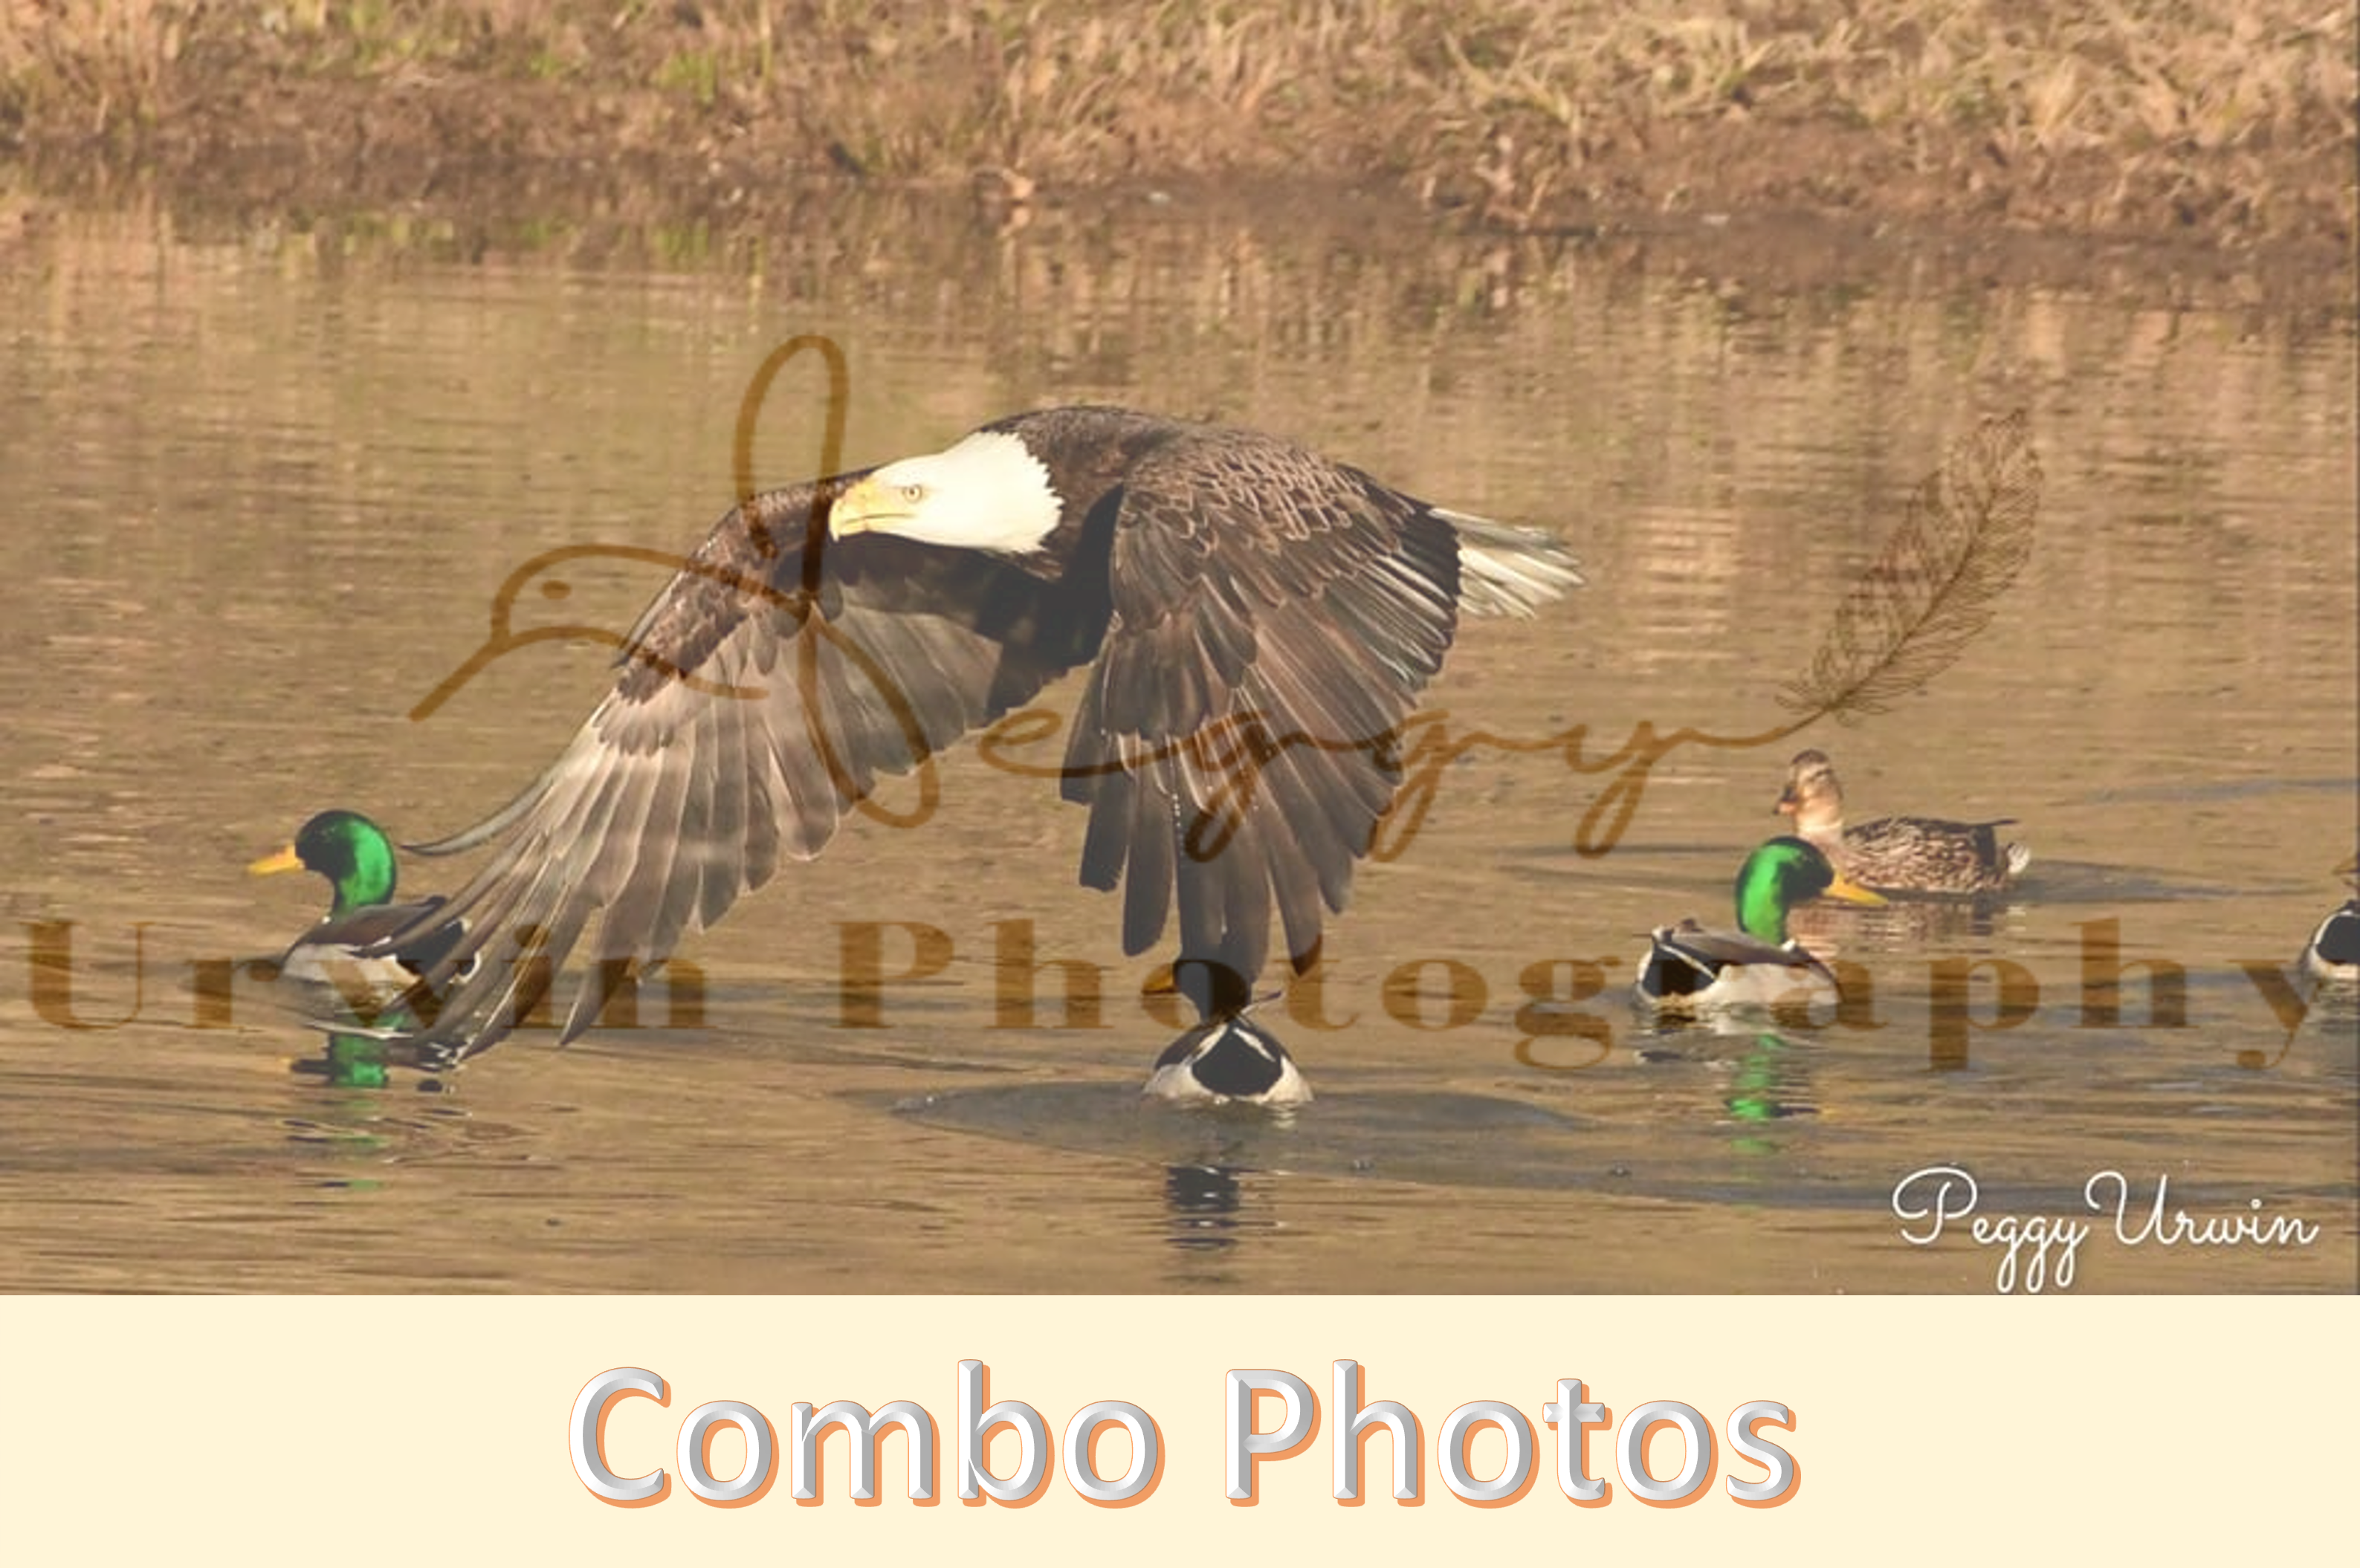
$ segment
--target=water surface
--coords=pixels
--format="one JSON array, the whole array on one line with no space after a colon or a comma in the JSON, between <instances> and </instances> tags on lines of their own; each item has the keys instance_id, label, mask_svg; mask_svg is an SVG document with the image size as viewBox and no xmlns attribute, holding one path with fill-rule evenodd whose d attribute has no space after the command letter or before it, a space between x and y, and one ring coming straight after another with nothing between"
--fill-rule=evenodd
<instances>
[{"instance_id":1,"label":"water surface","mask_svg":"<svg viewBox=\"0 0 2360 1568\"><path fill-rule=\"evenodd\" d=\"M2108 285L1998 287L1931 268L1749 289L1647 251L1197 213L1185 203L1000 234L957 211L872 211L756 239L458 232L424 223L180 222L158 210L15 213L0 273L0 688L10 692L0 766L0 1255L16 1289L882 1290L1990 1290L1999 1258L1957 1236L1907 1246L1887 1199L1913 1171L1966 1168L1992 1210L2061 1213L2104 1170L2203 1214L2297 1214L2321 1227L2309 1247L2087 1247L2080 1290L2352 1289L2355 1257L2355 1017L2329 999L2290 1033L2243 965L2281 965L2343 892L2328 871L2355 843L2355 329L2348 304L2304 311ZM939 447L982 419L1051 401L1114 401L1281 430L1455 507L1562 530L1591 570L1579 600L1530 623L1471 625L1428 699L1458 728L1533 738L1586 724L1593 761L1643 724L1743 737L1783 722L1777 700L1919 479L1980 416L2025 408L2047 481L2033 561L1963 659L1889 714L1760 746L1675 750L1611 855L1577 855L1574 826L1605 785L1551 754L1470 751L1398 860L1362 870L1319 994L1269 1011L1322 1096L1295 1121L1173 1116L1132 1096L1170 1029L1135 1000L1150 962L1121 957L1114 901L1073 886L1083 814L960 750L922 829L860 823L687 949L707 982L704 1028L603 1029L561 1052L528 1032L472 1065L442 1094L327 1090L287 1069L318 1045L248 988L208 1000L192 964L272 952L318 914L321 886L241 873L317 808L353 805L420 839L474 822L543 767L601 690L603 649L545 642L495 663L423 723L405 716L483 637L494 590L537 551L590 540L685 550L729 501L729 440L746 381L774 344L808 331L835 336L851 361L848 463ZM1724 921L1734 866L1767 833L1788 753L1831 750L1858 815L2014 816L2039 858L2019 893L1993 906L1810 915L1805 931L1873 976L1874 1027L1649 1032L1618 1001L1648 928L1688 914ZM886 987L880 1028L846 1026L841 942L856 922L935 928L956 954L939 976ZM994 944L1028 920L1038 957L1100 965L1100 1027L1072 1027L1050 970L1031 1028L999 1017ZM2006 1030L1945 1031L1937 965L1987 959L2022 965L2033 1006ZM820 427L814 379L790 373L759 428L765 483L809 473ZM618 563L524 614L622 628L656 578ZM2154 1028L2141 970L2109 1023L2083 971L2104 949L2183 977L2184 1007ZM37 987L32 955L71 935L71 995ZM460 867L416 862L409 891L449 884Z\"/></svg>"}]
</instances>

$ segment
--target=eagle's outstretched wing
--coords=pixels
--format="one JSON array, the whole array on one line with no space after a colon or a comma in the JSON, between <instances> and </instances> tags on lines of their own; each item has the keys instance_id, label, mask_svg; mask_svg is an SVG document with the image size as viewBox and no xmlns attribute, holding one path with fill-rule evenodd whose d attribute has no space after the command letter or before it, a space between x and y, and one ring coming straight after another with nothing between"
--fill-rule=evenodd
<instances>
[{"instance_id":1,"label":"eagle's outstretched wing","mask_svg":"<svg viewBox=\"0 0 2360 1568\"><path fill-rule=\"evenodd\" d=\"M418 1002L421 1059L461 1057L489 1048L540 1004L577 948L589 964L563 1016L565 1039L588 1027L625 974L654 964L773 876L781 859L814 857L882 777L905 774L967 732L1022 702L1090 650L1071 638L1048 598L1064 591L991 556L881 536L823 541L807 585L806 528L849 476L765 493L727 515L647 610L628 640L616 682L552 766L508 807L471 829L416 849L430 855L493 845L493 857L435 912L437 925L464 922L464 934L423 979Z\"/></svg>"}]
</instances>

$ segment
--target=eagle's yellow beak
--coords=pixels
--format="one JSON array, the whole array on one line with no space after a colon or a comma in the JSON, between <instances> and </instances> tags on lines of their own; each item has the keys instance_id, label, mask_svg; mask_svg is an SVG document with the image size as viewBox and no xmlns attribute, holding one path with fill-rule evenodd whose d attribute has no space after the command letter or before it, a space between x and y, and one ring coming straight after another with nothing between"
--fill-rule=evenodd
<instances>
[{"instance_id":1,"label":"eagle's yellow beak","mask_svg":"<svg viewBox=\"0 0 2360 1568\"><path fill-rule=\"evenodd\" d=\"M266 875L287 871L302 869L302 864L294 844L290 844L275 853L251 863L248 869L250 875Z\"/></svg>"},{"instance_id":2,"label":"eagle's yellow beak","mask_svg":"<svg viewBox=\"0 0 2360 1568\"><path fill-rule=\"evenodd\" d=\"M1856 885L1839 874L1821 896L1861 906L1884 907L1889 901L1874 892Z\"/></svg>"},{"instance_id":3,"label":"eagle's yellow beak","mask_svg":"<svg viewBox=\"0 0 2360 1568\"><path fill-rule=\"evenodd\" d=\"M867 531L890 530L891 525L912 517L915 497L912 493L916 487L888 484L873 474L854 483L835 499L829 512L828 528L831 537L841 539Z\"/></svg>"}]
</instances>

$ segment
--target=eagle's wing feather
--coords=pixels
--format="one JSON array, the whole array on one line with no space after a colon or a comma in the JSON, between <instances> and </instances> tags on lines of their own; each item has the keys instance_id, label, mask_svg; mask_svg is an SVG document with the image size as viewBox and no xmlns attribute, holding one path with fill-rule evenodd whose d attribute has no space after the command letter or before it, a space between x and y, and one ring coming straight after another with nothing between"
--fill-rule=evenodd
<instances>
[{"instance_id":1,"label":"eagle's wing feather","mask_svg":"<svg viewBox=\"0 0 2360 1568\"><path fill-rule=\"evenodd\" d=\"M1137 953L1159 941L1176 901L1183 959L1218 964L1249 985L1266 959L1274 899L1291 958L1306 968L1317 953L1324 909L1341 910L1352 871L1400 782L1399 730L1455 634L1459 582L1456 535L1432 510L1351 470L1271 439L1221 430L1174 440L1142 458L1121 484L1108 571L1112 619L1080 699L1069 746L1064 794L1091 808L1082 880L1105 889L1125 882L1125 949Z\"/></svg>"},{"instance_id":2,"label":"eagle's wing feather","mask_svg":"<svg viewBox=\"0 0 2360 1568\"><path fill-rule=\"evenodd\" d=\"M1073 661L1074 652L1034 640L1043 620L1032 598L1055 589L994 557L874 534L824 546L816 585L805 588L803 546L815 488L808 484L757 496L752 516L733 507L644 614L630 637L616 683L551 768L521 797L484 823L422 849L431 854L491 844L493 857L435 912L437 924L464 918L468 934L427 974L419 1000L427 1045L464 1055L487 1049L540 1003L578 946L590 963L563 1017L566 1039L590 1025L629 965L644 971L773 876L782 857L811 859L831 840L845 815L878 787L1032 695ZM824 504L846 480L825 481Z\"/></svg>"}]
</instances>

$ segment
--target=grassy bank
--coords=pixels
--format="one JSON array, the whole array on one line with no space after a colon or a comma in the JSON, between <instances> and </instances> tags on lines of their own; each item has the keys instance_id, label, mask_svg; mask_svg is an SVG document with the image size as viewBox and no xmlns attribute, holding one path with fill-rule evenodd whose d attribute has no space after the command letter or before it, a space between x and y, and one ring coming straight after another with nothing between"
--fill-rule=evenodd
<instances>
[{"instance_id":1,"label":"grassy bank","mask_svg":"<svg viewBox=\"0 0 2360 1568\"><path fill-rule=\"evenodd\" d=\"M1193 177L1300 175L1389 185L1505 228L1546 226L1602 212L1792 207L2248 242L2350 237L2354 230L2355 23L2339 0L2116 0L2049 6L2025 0L1858 0L1841 7L1784 0L1384 3L1381 0L1173 1L1134 8L1059 0L930 5L822 0L0 0L0 151L38 163L137 163L191 176L260 161L289 183L389 194L455 171L549 181L628 163L687 193L738 188L802 168L883 180L991 180L1000 191Z\"/></svg>"}]
</instances>

